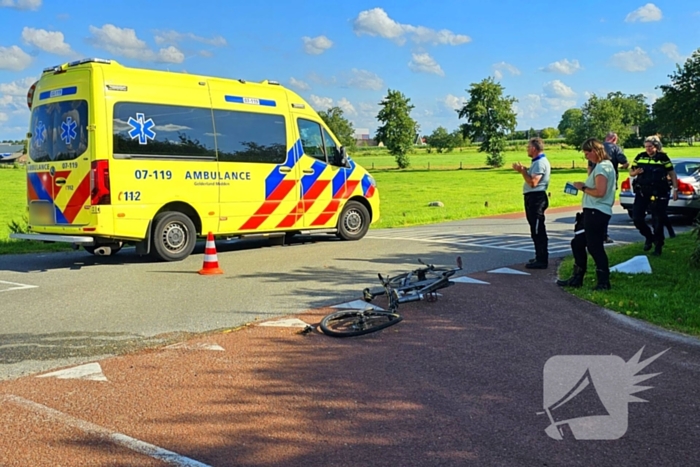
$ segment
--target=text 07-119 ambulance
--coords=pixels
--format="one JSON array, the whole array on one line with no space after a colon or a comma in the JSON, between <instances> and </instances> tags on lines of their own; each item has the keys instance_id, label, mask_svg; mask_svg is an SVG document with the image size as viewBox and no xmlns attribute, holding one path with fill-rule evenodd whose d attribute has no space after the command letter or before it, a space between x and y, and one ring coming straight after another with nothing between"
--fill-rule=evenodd
<instances>
[{"instance_id":1,"label":"text 07-119 ambulance","mask_svg":"<svg viewBox=\"0 0 700 467\"><path fill-rule=\"evenodd\" d=\"M31 109L27 173L29 234L13 234L13 238L55 242L69 242L97 255L113 254L125 244L134 244L139 254L149 254L164 261L182 260L192 252L197 238L209 234L227 237L291 235L299 233L333 233L345 240L359 240L379 217L379 194L373 177L349 157L315 111L298 95L270 80L257 83L177 73L128 68L109 60L87 59L47 69L29 91L28 100Z\"/></svg>"}]
</instances>

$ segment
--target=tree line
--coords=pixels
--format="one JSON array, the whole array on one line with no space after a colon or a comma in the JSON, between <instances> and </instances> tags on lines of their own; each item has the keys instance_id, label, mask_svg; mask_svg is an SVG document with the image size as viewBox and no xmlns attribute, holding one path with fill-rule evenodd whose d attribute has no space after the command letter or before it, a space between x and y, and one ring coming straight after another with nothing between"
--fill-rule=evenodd
<instances>
[{"instance_id":1,"label":"tree line","mask_svg":"<svg viewBox=\"0 0 700 467\"><path fill-rule=\"evenodd\" d=\"M503 153L508 139L525 139L536 136L547 139L563 136L566 143L578 148L586 138L594 137L602 140L609 131L617 132L624 147L640 147L645 136L659 134L664 142L670 144L680 141L688 141L690 145L700 133L700 48L669 75L670 83L658 86L662 94L650 107L643 94L609 93L605 96L592 95L580 108L571 108L564 112L557 128L515 132L517 117L512 107L518 100L504 94L505 88L491 77L470 85L466 102L456 111L459 120L466 120L451 132L440 126L425 138L427 144L439 152L449 151L470 141L480 141L479 151L487 153L486 164L493 167L501 167L504 162ZM409 116L414 107L400 91L389 89L381 103L377 119L380 124L377 129L375 139L384 144L395 158L399 168L410 167L410 154L420 125ZM345 145L354 149L353 125L343 115L343 111L336 106L318 114Z\"/></svg>"}]
</instances>

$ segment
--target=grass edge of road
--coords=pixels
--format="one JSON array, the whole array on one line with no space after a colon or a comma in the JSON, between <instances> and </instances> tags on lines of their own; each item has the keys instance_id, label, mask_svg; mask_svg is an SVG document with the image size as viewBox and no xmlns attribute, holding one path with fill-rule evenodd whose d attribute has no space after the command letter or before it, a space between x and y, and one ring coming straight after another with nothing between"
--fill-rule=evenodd
<instances>
[{"instance_id":1,"label":"grass edge of road","mask_svg":"<svg viewBox=\"0 0 700 467\"><path fill-rule=\"evenodd\" d=\"M700 338L700 314L697 307L700 302L700 268L693 267L689 260L690 254L696 247L696 241L691 232L680 234L675 239L667 239L661 256L657 257L650 255L642 250L643 242L606 248L611 267L641 255L648 256L652 274L628 274L615 272L611 273L611 291L592 291L597 282L593 260L589 256L588 271L582 288L565 288L569 293L582 299L627 316L640 319L667 329L695 336ZM560 265L558 270L559 278L569 278L573 271L573 257L567 256Z\"/></svg>"}]
</instances>

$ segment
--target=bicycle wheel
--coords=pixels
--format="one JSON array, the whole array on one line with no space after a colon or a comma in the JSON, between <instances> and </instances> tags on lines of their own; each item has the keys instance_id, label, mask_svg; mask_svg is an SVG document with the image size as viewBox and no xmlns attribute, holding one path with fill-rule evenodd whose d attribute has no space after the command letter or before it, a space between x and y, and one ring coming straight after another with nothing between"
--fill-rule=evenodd
<instances>
[{"instance_id":1,"label":"bicycle wheel","mask_svg":"<svg viewBox=\"0 0 700 467\"><path fill-rule=\"evenodd\" d=\"M398 323L403 319L400 315L393 313L374 311L344 310L329 314L321 320L320 327L324 334L335 337L349 337L358 336L381 330Z\"/></svg>"}]
</instances>

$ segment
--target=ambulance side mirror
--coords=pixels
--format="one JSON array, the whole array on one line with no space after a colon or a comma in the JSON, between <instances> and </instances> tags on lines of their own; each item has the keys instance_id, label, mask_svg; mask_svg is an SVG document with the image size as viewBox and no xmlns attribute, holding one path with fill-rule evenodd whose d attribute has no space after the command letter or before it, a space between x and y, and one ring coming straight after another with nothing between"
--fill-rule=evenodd
<instances>
[{"instance_id":1,"label":"ambulance side mirror","mask_svg":"<svg viewBox=\"0 0 700 467\"><path fill-rule=\"evenodd\" d=\"M349 163L345 146L341 146L339 150L337 148L335 151L335 158L334 165L342 167L349 168Z\"/></svg>"}]
</instances>

